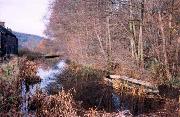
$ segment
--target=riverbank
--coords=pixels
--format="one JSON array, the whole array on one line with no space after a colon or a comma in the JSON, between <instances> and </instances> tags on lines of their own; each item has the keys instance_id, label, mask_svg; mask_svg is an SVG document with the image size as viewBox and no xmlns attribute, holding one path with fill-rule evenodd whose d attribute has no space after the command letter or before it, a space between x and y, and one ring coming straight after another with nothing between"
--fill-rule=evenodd
<instances>
[{"instance_id":1,"label":"riverbank","mask_svg":"<svg viewBox=\"0 0 180 117\"><path fill-rule=\"evenodd\" d=\"M118 91L114 89L108 85L104 82L103 77L107 75L107 72L98 69L93 69L90 67L79 65L73 62L67 61L58 60L39 61L35 61L25 60L28 64L22 63L22 58L15 58L1 66L1 80L0 102L1 106L0 115L5 116L13 114L19 116L25 115L48 116L58 116L62 115L64 117L74 116L91 117L100 117L102 116L113 117L126 115L127 117L132 115L137 116L148 116L155 115L159 117L164 116L169 116L174 117L178 116L178 102L176 99L172 99L158 96L156 97L148 98L142 95L138 96L126 92L130 89L125 88ZM39 69L43 70L47 73L51 72L54 74L46 74L52 76L56 79L53 79L54 82L47 85L44 92L43 92L38 84L34 86L33 78L37 77L36 75ZM30 83L26 84L27 89L31 90L31 88L37 86L36 90L33 95L29 95L29 91L25 92L28 100L27 105L26 105L28 109L27 113L21 112L22 106L22 83L21 83L23 75L19 74L26 73L25 77L26 79L28 75ZM55 88L57 84L61 84L60 88ZM20 68L20 67L25 65L26 69ZM64 61L66 65L66 69L64 69ZM22 70L27 70L26 72L22 72ZM47 79L44 81L48 82ZM29 65L29 67L26 66ZM45 75L45 73L42 74Z\"/></svg>"}]
</instances>

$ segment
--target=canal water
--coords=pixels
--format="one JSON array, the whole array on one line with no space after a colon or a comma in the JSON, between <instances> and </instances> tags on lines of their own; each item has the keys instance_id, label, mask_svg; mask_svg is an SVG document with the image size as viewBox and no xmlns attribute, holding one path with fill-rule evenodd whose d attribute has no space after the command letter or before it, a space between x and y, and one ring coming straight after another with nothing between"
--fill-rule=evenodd
<instances>
[{"instance_id":1,"label":"canal water","mask_svg":"<svg viewBox=\"0 0 180 117\"><path fill-rule=\"evenodd\" d=\"M41 91L50 95L50 89L51 91L50 87L53 86L53 88L56 87L56 91L57 90L62 88L62 84L61 84L57 82L56 82L58 77L56 76L58 76L62 73L63 73L64 70L67 69L67 65L65 61L66 60L61 60L61 61L56 64L56 65L51 68L47 70L48 69L44 69L40 66L37 71L37 76L38 76L41 78L41 82L40 82L36 84L27 85L25 81L22 81L21 84L21 95L22 99L21 104L21 111L25 117L27 116L29 111L28 106L29 99L37 92L35 91Z\"/></svg>"},{"instance_id":2,"label":"canal water","mask_svg":"<svg viewBox=\"0 0 180 117\"><path fill-rule=\"evenodd\" d=\"M56 64L51 68L49 69L45 69L40 66L37 71L37 77L38 75L41 79L41 82L40 82L36 84L28 85L24 82L26 81L22 81L22 89L21 94L22 98L21 105L21 112L23 113L24 117L26 117L28 116L30 111L28 106L29 100L36 92L37 91L42 91L44 93L48 93L46 94L51 95L51 89L52 91L54 87L57 90L61 90L62 88L62 84L58 82L57 78L59 78L58 76L62 74L67 68L68 70L68 66L65 60L62 60ZM116 112L119 112L126 111L124 108L123 111L121 105L121 101L119 97L119 96L114 93L112 93L112 105ZM32 114L31 116L33 116Z\"/></svg>"}]
</instances>

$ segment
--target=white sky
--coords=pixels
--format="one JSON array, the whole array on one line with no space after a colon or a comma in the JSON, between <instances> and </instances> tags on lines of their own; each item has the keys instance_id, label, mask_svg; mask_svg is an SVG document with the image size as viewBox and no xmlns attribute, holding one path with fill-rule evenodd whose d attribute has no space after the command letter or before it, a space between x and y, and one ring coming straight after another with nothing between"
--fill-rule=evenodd
<instances>
[{"instance_id":1,"label":"white sky","mask_svg":"<svg viewBox=\"0 0 180 117\"><path fill-rule=\"evenodd\" d=\"M6 22L6 27L8 27L15 31L27 33L32 34L36 34L41 36L45 35L43 33L44 28L45 30L45 25L43 17L45 16L48 10L48 1L50 0L0 0L0 21L2 21Z\"/></svg>"}]
</instances>

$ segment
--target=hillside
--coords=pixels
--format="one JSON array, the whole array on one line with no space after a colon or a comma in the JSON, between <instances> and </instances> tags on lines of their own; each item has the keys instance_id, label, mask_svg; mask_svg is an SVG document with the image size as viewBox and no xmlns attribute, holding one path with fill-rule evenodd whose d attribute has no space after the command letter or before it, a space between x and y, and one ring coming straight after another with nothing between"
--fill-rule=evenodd
<instances>
[{"instance_id":1,"label":"hillside","mask_svg":"<svg viewBox=\"0 0 180 117\"><path fill-rule=\"evenodd\" d=\"M34 49L36 46L37 48L37 46L43 38L43 37L37 35L22 33L13 31L13 32L19 40L19 47L22 48Z\"/></svg>"}]
</instances>

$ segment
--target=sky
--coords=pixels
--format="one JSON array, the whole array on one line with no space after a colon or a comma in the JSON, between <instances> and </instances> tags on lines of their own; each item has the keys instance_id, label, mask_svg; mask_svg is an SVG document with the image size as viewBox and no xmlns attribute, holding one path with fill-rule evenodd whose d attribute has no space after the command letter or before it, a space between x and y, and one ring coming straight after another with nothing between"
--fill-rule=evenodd
<instances>
[{"instance_id":1,"label":"sky","mask_svg":"<svg viewBox=\"0 0 180 117\"><path fill-rule=\"evenodd\" d=\"M45 28L45 20L44 18L47 13L49 0L0 0L0 21L2 21L6 22L5 26L12 29L14 31L26 33L30 34L34 34L42 36L44 36L43 32Z\"/></svg>"}]
</instances>

